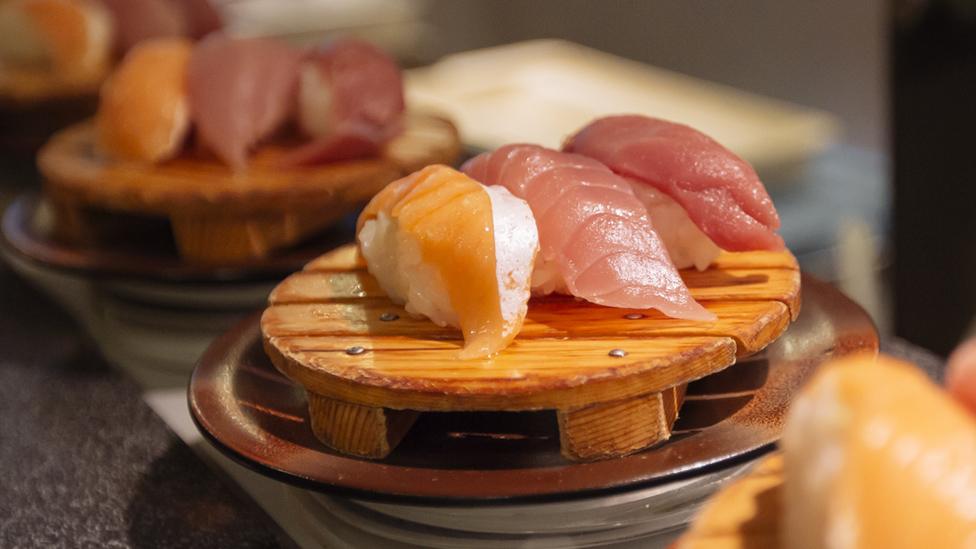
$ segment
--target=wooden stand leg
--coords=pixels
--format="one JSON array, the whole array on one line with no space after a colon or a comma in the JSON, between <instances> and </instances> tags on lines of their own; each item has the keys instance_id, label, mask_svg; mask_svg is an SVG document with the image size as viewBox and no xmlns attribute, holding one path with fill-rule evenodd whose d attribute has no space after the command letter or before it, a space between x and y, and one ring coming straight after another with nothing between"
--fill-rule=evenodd
<instances>
[{"instance_id":1,"label":"wooden stand leg","mask_svg":"<svg viewBox=\"0 0 976 549\"><path fill-rule=\"evenodd\" d=\"M626 455L668 439L684 398L686 385L680 385L661 392L577 409L557 411L562 455L571 460L584 461Z\"/></svg>"},{"instance_id":2,"label":"wooden stand leg","mask_svg":"<svg viewBox=\"0 0 976 549\"><path fill-rule=\"evenodd\" d=\"M307 393L312 430L316 437L325 444L341 452L368 458L384 458L399 444L419 415L416 411L402 411L371 407L339 401L313 393Z\"/></svg>"},{"instance_id":3,"label":"wooden stand leg","mask_svg":"<svg viewBox=\"0 0 976 549\"><path fill-rule=\"evenodd\" d=\"M264 256L269 251L252 241L247 221L243 218L225 217L195 216L173 216L171 222L174 240L181 257L190 261L205 263L241 261Z\"/></svg>"}]
</instances>

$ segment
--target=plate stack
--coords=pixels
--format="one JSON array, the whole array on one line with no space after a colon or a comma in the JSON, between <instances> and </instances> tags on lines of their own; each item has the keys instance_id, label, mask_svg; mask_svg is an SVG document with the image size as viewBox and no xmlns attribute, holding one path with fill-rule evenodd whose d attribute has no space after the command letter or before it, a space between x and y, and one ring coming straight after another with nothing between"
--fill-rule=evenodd
<instances>
[{"instance_id":1,"label":"plate stack","mask_svg":"<svg viewBox=\"0 0 976 549\"><path fill-rule=\"evenodd\" d=\"M454 548L503 548L522 547L543 549L590 547L635 548L664 548L670 544L708 496L749 469L752 461L709 473L652 487L605 496L582 498L563 502L494 506L427 506L370 502L303 491L294 491L295 502L308 523L314 527L327 547Z\"/></svg>"},{"instance_id":2,"label":"plate stack","mask_svg":"<svg viewBox=\"0 0 976 549\"><path fill-rule=\"evenodd\" d=\"M15 270L67 310L92 338L109 361L131 373L145 387L183 387L194 363L214 339L246 315L265 304L268 294L280 278L295 270L320 253L351 238L351 219L301 247L267 260L239 267L220 267L188 264L180 260L162 236L169 228L144 227L128 241L122 237L115 245L94 247L68 244L55 237L53 216L46 202L34 193L24 193L4 211L0 251Z\"/></svg>"}]
</instances>

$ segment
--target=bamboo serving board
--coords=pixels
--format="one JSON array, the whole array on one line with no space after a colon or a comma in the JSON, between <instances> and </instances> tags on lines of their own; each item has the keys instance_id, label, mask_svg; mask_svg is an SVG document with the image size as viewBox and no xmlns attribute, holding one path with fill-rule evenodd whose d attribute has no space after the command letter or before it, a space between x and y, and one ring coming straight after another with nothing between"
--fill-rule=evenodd
<instances>
[{"instance_id":1,"label":"bamboo serving board","mask_svg":"<svg viewBox=\"0 0 976 549\"><path fill-rule=\"evenodd\" d=\"M39 153L38 166L44 178L44 194L54 207L58 234L65 240L96 245L107 238L98 229L99 213L110 212L168 219L179 257L191 262L212 264L247 262L296 243L330 225L392 181L431 163L454 163L462 148L453 123L434 116L410 115L403 133L388 144L380 157L283 170L276 162L284 152L282 147L269 145L254 153L248 170L236 173L208 156L190 151L173 160L156 165L108 159L97 153L95 127L90 121L57 133Z\"/></svg>"},{"instance_id":2,"label":"bamboo serving board","mask_svg":"<svg viewBox=\"0 0 976 549\"><path fill-rule=\"evenodd\" d=\"M323 443L345 453L374 458L387 456L409 429L420 411L496 411L557 410L562 454L577 461L625 455L667 439L682 402L686 383L729 367L739 357L755 354L777 338L800 311L800 270L790 252L725 254L707 272L687 271L681 273L693 296L719 317L716 322L694 322L667 318L657 312L602 307L562 296L531 300L523 329L512 345L494 358L462 361L455 358L462 342L460 332L412 317L386 297L368 271L352 244L318 258L282 282L272 293L261 321L265 349L277 369L306 389L312 430Z\"/></svg>"},{"instance_id":3,"label":"bamboo serving board","mask_svg":"<svg viewBox=\"0 0 976 549\"><path fill-rule=\"evenodd\" d=\"M779 527L784 469L782 454L776 453L764 459L746 476L723 488L703 507L686 533L675 544L674 549L775 549L780 547Z\"/></svg>"}]
</instances>

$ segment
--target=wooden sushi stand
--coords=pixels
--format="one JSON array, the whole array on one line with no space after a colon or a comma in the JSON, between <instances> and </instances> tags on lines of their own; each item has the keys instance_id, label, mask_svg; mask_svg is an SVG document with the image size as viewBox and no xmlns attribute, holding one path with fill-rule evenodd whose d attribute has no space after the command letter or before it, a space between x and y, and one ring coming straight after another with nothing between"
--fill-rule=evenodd
<instances>
[{"instance_id":1,"label":"wooden sushi stand","mask_svg":"<svg viewBox=\"0 0 976 549\"><path fill-rule=\"evenodd\" d=\"M452 163L462 150L455 126L439 116L409 115L404 132L386 145L381 157L285 169L278 163L285 149L270 143L254 153L248 171L236 172L206 155L187 150L178 157L156 165L108 158L98 152L95 124L84 122L60 131L42 148L37 161L44 179L44 194L55 210L56 233L65 241L90 245L110 244L119 235L104 230L106 213L168 220L178 256L187 262L205 264L235 264L263 258L278 249L291 246L330 225L368 199L389 182L430 163Z\"/></svg>"},{"instance_id":2,"label":"wooden sushi stand","mask_svg":"<svg viewBox=\"0 0 976 549\"><path fill-rule=\"evenodd\" d=\"M718 317L713 323L669 319L656 312L603 307L565 297L532 299L522 331L511 346L492 359L459 361L460 333L409 315L386 297L351 244L318 258L282 282L272 293L261 321L265 350L282 373L306 389L312 429L319 440L341 452L369 458L383 458L395 448L421 412L556 410L562 454L571 460L591 460L628 454L668 439L680 408L687 383L729 367L738 359L758 353L785 331L800 309L800 270L789 251L723 254L709 270L681 272L693 296Z\"/></svg>"}]
</instances>

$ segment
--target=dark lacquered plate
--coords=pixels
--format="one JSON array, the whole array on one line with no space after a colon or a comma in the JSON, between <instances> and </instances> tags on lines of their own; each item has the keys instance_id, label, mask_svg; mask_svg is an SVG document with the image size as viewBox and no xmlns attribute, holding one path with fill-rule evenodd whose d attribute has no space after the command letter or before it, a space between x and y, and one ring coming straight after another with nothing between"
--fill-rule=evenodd
<instances>
[{"instance_id":1,"label":"dark lacquered plate","mask_svg":"<svg viewBox=\"0 0 976 549\"><path fill-rule=\"evenodd\" d=\"M158 282L244 282L262 280L276 280L301 268L305 263L327 251L352 240L354 232L354 214L344 218L332 228L298 246L288 249L264 259L240 265L222 266L194 265L181 260L176 253L169 235L169 228L161 221L118 217L113 222L121 227L117 241L111 246L90 247L65 243L54 238L39 195L35 193L25 193L13 201L4 212L2 222L2 243L11 250L34 263L57 270L95 276L108 276Z\"/></svg>"},{"instance_id":2,"label":"dark lacquered plate","mask_svg":"<svg viewBox=\"0 0 976 549\"><path fill-rule=\"evenodd\" d=\"M833 356L861 350L876 350L879 342L873 324L865 312L831 285L803 276L803 311L788 331L763 352L724 371L692 383L671 440L631 456L592 463L572 463L561 457L554 413L424 413L398 448L388 458L374 462L336 454L314 438L308 425L307 408L303 391L277 372L263 351L257 314L214 341L193 372L188 394L191 413L200 430L214 445L233 458L262 473L305 488L370 500L436 504L479 504L561 500L593 496L662 483L727 467L761 454L779 439L790 398L818 364Z\"/></svg>"}]
</instances>

